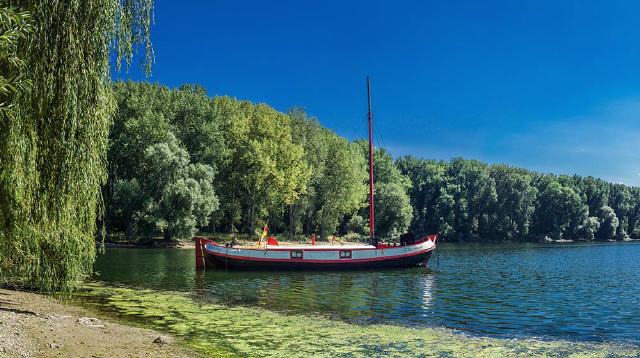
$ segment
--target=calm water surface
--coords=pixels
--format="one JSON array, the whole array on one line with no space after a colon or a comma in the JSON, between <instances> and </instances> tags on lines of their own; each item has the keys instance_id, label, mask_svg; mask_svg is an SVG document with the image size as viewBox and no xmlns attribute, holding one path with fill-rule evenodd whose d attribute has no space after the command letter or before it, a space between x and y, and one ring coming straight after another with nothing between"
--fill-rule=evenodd
<instances>
[{"instance_id":1,"label":"calm water surface","mask_svg":"<svg viewBox=\"0 0 640 358\"><path fill-rule=\"evenodd\" d=\"M386 323L422 327L442 326L474 334L502 337L538 337L542 338L640 343L640 243L614 243L610 244L543 244L477 245L441 245L430 262L430 269L354 272L230 272L209 270L201 274L194 273L194 250L141 249L108 249L104 255L99 255L96 266L102 281L130 286L196 293L198 299L226 304L254 306L294 313L319 313L357 323Z\"/></svg>"}]
</instances>

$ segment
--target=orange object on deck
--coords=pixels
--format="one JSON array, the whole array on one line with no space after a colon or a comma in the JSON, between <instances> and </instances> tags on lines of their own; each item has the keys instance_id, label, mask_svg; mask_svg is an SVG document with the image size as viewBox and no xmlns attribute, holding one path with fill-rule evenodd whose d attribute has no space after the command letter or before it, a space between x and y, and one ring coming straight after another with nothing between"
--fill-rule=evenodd
<instances>
[{"instance_id":1,"label":"orange object on deck","mask_svg":"<svg viewBox=\"0 0 640 358\"><path fill-rule=\"evenodd\" d=\"M278 242L276 238L271 236L267 238L267 245L269 245L278 246Z\"/></svg>"},{"instance_id":2,"label":"orange object on deck","mask_svg":"<svg viewBox=\"0 0 640 358\"><path fill-rule=\"evenodd\" d=\"M316 245L316 235L314 234L312 234L311 239L311 245Z\"/></svg>"}]
</instances>

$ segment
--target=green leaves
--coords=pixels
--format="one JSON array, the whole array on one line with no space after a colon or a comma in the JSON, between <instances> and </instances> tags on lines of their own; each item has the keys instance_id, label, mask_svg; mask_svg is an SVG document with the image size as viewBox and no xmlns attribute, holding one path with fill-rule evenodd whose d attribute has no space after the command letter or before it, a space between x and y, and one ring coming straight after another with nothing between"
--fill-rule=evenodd
<instances>
[{"instance_id":1,"label":"green leaves","mask_svg":"<svg viewBox=\"0 0 640 358\"><path fill-rule=\"evenodd\" d=\"M627 239L630 233L635 237L640 237L640 190L591 178L545 175L503 165L493 165L457 158L448 163L420 159L404 156L396 161L396 167L413 182L409 192L414 215L411 230L420 235L438 232L446 240L500 241L504 240L537 241L546 239L595 240Z\"/></svg>"},{"instance_id":2,"label":"green leaves","mask_svg":"<svg viewBox=\"0 0 640 358\"><path fill-rule=\"evenodd\" d=\"M410 178L403 174L394 163L393 159L389 153L383 148L376 148L374 155L374 191L375 213L375 235L380 238L387 239L396 238L407 230L412 222L413 212L410 200L407 192L412 186ZM363 159L368 158L368 143L361 141L355 142L359 149ZM360 215L364 217L370 223L368 206L360 210Z\"/></svg>"},{"instance_id":3,"label":"green leaves","mask_svg":"<svg viewBox=\"0 0 640 358\"><path fill-rule=\"evenodd\" d=\"M4 120L6 116L11 115L10 111L15 105L16 95L27 92L31 84L25 73L26 69L26 64L24 58L18 53L18 47L20 43L26 41L29 34L33 32L33 27L31 21L31 15L25 11L21 11L14 7L3 7L0 7L0 116L0 120Z\"/></svg>"},{"instance_id":4,"label":"green leaves","mask_svg":"<svg viewBox=\"0 0 640 358\"><path fill-rule=\"evenodd\" d=\"M541 182L541 186L536 213L536 219L534 228L536 232L554 239L575 239L579 228L585 221L588 217L588 208L581 200L578 194L571 187L564 185L550 177L546 177Z\"/></svg>"},{"instance_id":5,"label":"green leaves","mask_svg":"<svg viewBox=\"0 0 640 358\"><path fill-rule=\"evenodd\" d=\"M141 168L138 173L139 176L129 180L119 180L115 182L111 204L109 208L113 211L111 216L115 224L125 227L128 237L161 235L170 240L191 238L198 227L207 226L214 211L218 209L218 199L215 194L213 185L215 172L212 167L201 163L191 164L189 155L172 133L167 133L168 141L150 145L145 149L143 158L137 165Z\"/></svg>"},{"instance_id":6,"label":"green leaves","mask_svg":"<svg viewBox=\"0 0 640 358\"><path fill-rule=\"evenodd\" d=\"M386 183L382 182L376 186L375 198L376 206L376 216L375 220L377 236L384 238L395 238L406 232L411 222L413 214L408 195L406 194L405 187L401 183L395 182Z\"/></svg>"},{"instance_id":7,"label":"green leaves","mask_svg":"<svg viewBox=\"0 0 640 358\"><path fill-rule=\"evenodd\" d=\"M495 180L497 201L495 202L496 210L495 235L499 237L503 237L508 240L525 240L528 236L538 194L538 190L532 185L532 175L525 171L503 165L494 165L489 167L490 175Z\"/></svg>"},{"instance_id":8,"label":"green leaves","mask_svg":"<svg viewBox=\"0 0 640 358\"><path fill-rule=\"evenodd\" d=\"M254 105L248 102L242 102L225 97L214 99L215 111L221 114L222 126L230 158L222 164L220 177L223 184L221 191L225 203L229 203L226 216L230 226L235 225L234 211L239 208L246 213L242 218L245 231L250 234L265 220L269 213L294 203L307 188L309 168L303 158L303 148L292 140L290 118L263 104Z\"/></svg>"},{"instance_id":9,"label":"green leaves","mask_svg":"<svg viewBox=\"0 0 640 358\"><path fill-rule=\"evenodd\" d=\"M408 193L413 211L413 218L410 230L419 235L435 233L449 234L451 229L449 225L453 225L453 209L455 201L451 193L455 191L449 177L446 175L447 163L420 159L408 155L397 160L395 164L403 175L409 178L411 184Z\"/></svg>"},{"instance_id":10,"label":"green leaves","mask_svg":"<svg viewBox=\"0 0 640 358\"><path fill-rule=\"evenodd\" d=\"M307 234L318 233L323 237L334 233L345 217L353 214L362 206L366 196L366 164L357 147L327 129L322 127L315 118L309 118L302 109L294 109L289 114L292 125L292 136L295 142L303 146L304 150L304 159L308 164L309 170L304 174L308 177L307 191L291 206L290 227L301 227L302 231Z\"/></svg>"},{"instance_id":11,"label":"green leaves","mask_svg":"<svg viewBox=\"0 0 640 358\"><path fill-rule=\"evenodd\" d=\"M96 225L104 209L100 188L107 179L106 160L108 134L115 105L111 93L109 75L112 46L116 48L115 58L130 58L136 44L142 43L147 51L147 65L151 62L149 32L153 4L152 0L128 1L113 0L52 2L34 1L17 1L22 8L29 9L29 14L0 4L0 113L0 258L0 279L47 291L72 289L81 279L90 274L95 254Z\"/></svg>"},{"instance_id":12,"label":"green leaves","mask_svg":"<svg viewBox=\"0 0 640 358\"><path fill-rule=\"evenodd\" d=\"M597 233L597 238L603 240L607 240L614 239L618 229L619 225L619 221L614 211L611 207L607 206L603 206L601 209L601 215L602 219L600 225L600 227Z\"/></svg>"}]
</instances>

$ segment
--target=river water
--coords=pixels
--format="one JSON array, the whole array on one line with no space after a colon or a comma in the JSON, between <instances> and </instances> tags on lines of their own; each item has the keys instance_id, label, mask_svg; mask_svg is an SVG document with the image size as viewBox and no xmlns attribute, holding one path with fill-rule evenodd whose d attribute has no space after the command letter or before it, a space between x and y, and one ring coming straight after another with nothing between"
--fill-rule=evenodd
<instances>
[{"instance_id":1,"label":"river water","mask_svg":"<svg viewBox=\"0 0 640 358\"><path fill-rule=\"evenodd\" d=\"M415 327L444 327L474 335L508 338L535 337L545 339L566 339L576 341L596 341L640 343L640 243L583 243L577 244L515 244L493 245L441 244L429 263L429 269L418 268L402 270L351 272L232 272L209 270L201 274L195 273L193 249L107 249L105 255L99 255L95 267L101 281L125 286L194 293L199 300L230 305L255 306L286 313L322 315L360 324L381 323Z\"/></svg>"}]
</instances>

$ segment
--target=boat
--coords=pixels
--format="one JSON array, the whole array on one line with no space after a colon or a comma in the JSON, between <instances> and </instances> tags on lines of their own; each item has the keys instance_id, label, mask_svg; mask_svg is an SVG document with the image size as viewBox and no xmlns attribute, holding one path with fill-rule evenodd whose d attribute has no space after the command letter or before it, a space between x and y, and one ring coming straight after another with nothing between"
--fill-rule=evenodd
<instances>
[{"instance_id":1,"label":"boat","mask_svg":"<svg viewBox=\"0 0 640 358\"><path fill-rule=\"evenodd\" d=\"M316 245L315 236L311 237L311 244L280 244L275 237L267 237L267 225L263 230L263 234L257 245L236 245L232 242L220 243L204 237L195 237L196 269L201 270L208 267L228 270L358 270L413 267L426 267L429 259L436 247L437 235L429 235L422 238L416 238L410 233L402 235L399 243L387 243L379 241L375 234L375 220L373 161L374 152L372 132L371 89L369 77L367 77L369 144L369 212L370 221L369 244L340 244Z\"/></svg>"}]
</instances>

